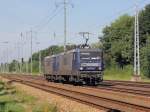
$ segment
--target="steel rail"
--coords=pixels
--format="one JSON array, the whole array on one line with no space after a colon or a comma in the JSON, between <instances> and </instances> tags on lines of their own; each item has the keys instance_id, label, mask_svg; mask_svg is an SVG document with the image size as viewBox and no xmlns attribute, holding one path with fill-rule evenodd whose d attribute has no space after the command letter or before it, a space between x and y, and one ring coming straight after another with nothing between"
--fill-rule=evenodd
<instances>
[{"instance_id":1,"label":"steel rail","mask_svg":"<svg viewBox=\"0 0 150 112\"><path fill-rule=\"evenodd\" d=\"M150 88L150 83L146 82L136 82L128 81L124 81L110 80L104 80L104 83L108 83L114 85L119 85L130 86L137 87Z\"/></svg>"},{"instance_id":2,"label":"steel rail","mask_svg":"<svg viewBox=\"0 0 150 112\"><path fill-rule=\"evenodd\" d=\"M116 87L112 85L113 86L99 86L96 88L102 89L116 91L122 92L126 92L134 94L145 95L146 96L150 96L150 90L148 87L149 90L145 89L146 90L139 90L142 88L132 88L132 89L128 87L129 88L125 87ZM39 80L44 80L44 77L40 76L36 76L26 75L24 76L26 77ZM18 77L20 76L19 74ZM121 82L123 81L118 81ZM125 82L127 82L126 80ZM128 82L130 82L129 80ZM135 84L134 82L133 84Z\"/></svg>"},{"instance_id":3,"label":"steel rail","mask_svg":"<svg viewBox=\"0 0 150 112\"><path fill-rule=\"evenodd\" d=\"M102 89L114 91L119 92L124 92L128 93L141 95L144 96L150 96L150 92L145 90L146 91L142 90L138 90L125 88L115 87L111 86L113 87L105 87L99 86L97 87L93 87L96 89Z\"/></svg>"}]
</instances>

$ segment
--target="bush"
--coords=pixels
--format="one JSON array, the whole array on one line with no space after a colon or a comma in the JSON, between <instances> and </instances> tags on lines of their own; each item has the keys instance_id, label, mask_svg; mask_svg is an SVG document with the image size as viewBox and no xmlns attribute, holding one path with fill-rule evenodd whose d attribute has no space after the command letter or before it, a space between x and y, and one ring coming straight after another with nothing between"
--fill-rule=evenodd
<instances>
[{"instance_id":1,"label":"bush","mask_svg":"<svg viewBox=\"0 0 150 112\"><path fill-rule=\"evenodd\" d=\"M12 104L14 103L8 103L5 107L5 112L25 112L25 108L20 104L14 104L16 103Z\"/></svg>"},{"instance_id":2,"label":"bush","mask_svg":"<svg viewBox=\"0 0 150 112\"><path fill-rule=\"evenodd\" d=\"M130 80L133 74L133 67L131 65L127 65L129 66L126 66L122 69L118 67L112 67L110 68L105 70L104 73L104 79L107 80Z\"/></svg>"}]
</instances>

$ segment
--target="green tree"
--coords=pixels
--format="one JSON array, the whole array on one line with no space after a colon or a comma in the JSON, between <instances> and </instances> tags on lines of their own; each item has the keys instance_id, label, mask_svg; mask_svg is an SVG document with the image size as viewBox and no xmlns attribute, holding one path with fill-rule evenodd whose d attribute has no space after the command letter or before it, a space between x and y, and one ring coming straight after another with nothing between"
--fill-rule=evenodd
<instances>
[{"instance_id":1,"label":"green tree","mask_svg":"<svg viewBox=\"0 0 150 112\"><path fill-rule=\"evenodd\" d=\"M141 65L142 71L144 75L150 78L150 36L148 36L146 42L146 46L142 47L141 52Z\"/></svg>"},{"instance_id":2,"label":"green tree","mask_svg":"<svg viewBox=\"0 0 150 112\"><path fill-rule=\"evenodd\" d=\"M145 46L147 39L148 36L146 35L150 35L150 4L146 6L145 9L140 12L139 20L140 28L140 42L141 46Z\"/></svg>"},{"instance_id":3,"label":"green tree","mask_svg":"<svg viewBox=\"0 0 150 112\"><path fill-rule=\"evenodd\" d=\"M37 73L38 72L39 64L39 52L41 53L41 58L43 63L44 58L47 56L49 56L57 54L63 52L64 50L63 46L60 46L54 45L52 46L51 46L45 49L38 52L37 52L32 55L33 63L33 72ZM68 45L66 46L67 50L70 50L76 48L76 45ZM29 60L29 63L31 63L31 57Z\"/></svg>"},{"instance_id":4,"label":"green tree","mask_svg":"<svg viewBox=\"0 0 150 112\"><path fill-rule=\"evenodd\" d=\"M122 68L126 65L131 63L132 51L133 45L132 47L133 39L133 17L132 17L128 15L123 15L109 26L106 26L103 31L103 37L102 41L105 54L106 53L105 57L107 65L113 65L115 64Z\"/></svg>"},{"instance_id":5,"label":"green tree","mask_svg":"<svg viewBox=\"0 0 150 112\"><path fill-rule=\"evenodd\" d=\"M150 78L150 68L149 70L150 66L150 4L146 6L140 13L139 19L140 27L140 44L141 50L140 48L141 60L141 65L142 71L144 75Z\"/></svg>"},{"instance_id":6,"label":"green tree","mask_svg":"<svg viewBox=\"0 0 150 112\"><path fill-rule=\"evenodd\" d=\"M9 65L9 71L11 72L15 72L19 66L19 62L15 60L13 60Z\"/></svg>"},{"instance_id":7,"label":"green tree","mask_svg":"<svg viewBox=\"0 0 150 112\"><path fill-rule=\"evenodd\" d=\"M134 16L123 15L109 26L106 26L103 31L103 36L102 41L105 54L106 65L111 67L115 65L116 65L122 68L127 65L133 65L133 51L134 45L133 41L134 37ZM140 47L141 65L142 71L144 75L150 77L150 36L150 4L140 11L139 15L139 19L140 39Z\"/></svg>"}]
</instances>

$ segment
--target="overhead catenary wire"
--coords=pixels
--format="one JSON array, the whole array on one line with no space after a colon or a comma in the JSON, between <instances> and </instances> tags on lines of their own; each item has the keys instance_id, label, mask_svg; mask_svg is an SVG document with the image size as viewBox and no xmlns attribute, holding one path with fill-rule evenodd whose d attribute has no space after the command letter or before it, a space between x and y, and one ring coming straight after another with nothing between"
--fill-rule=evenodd
<instances>
[{"instance_id":1,"label":"overhead catenary wire","mask_svg":"<svg viewBox=\"0 0 150 112\"><path fill-rule=\"evenodd\" d=\"M64 8L56 8L53 13L53 14L48 17L47 21L43 22L43 23L36 26L33 26L32 29L36 31L40 31L42 29L47 25L48 25L48 23L54 19L62 10Z\"/></svg>"},{"instance_id":2,"label":"overhead catenary wire","mask_svg":"<svg viewBox=\"0 0 150 112\"><path fill-rule=\"evenodd\" d=\"M55 7L55 9L54 9L51 7L50 7L47 12L47 15L44 16L39 23L33 26L33 27L37 27L41 25L42 23L43 25L43 22L49 18L58 8L59 7Z\"/></svg>"}]
</instances>

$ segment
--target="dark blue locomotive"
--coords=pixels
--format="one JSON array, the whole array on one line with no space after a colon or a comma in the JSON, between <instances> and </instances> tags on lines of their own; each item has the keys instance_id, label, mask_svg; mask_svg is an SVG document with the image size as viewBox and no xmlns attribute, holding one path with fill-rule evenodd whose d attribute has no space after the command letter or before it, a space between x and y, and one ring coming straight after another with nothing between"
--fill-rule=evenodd
<instances>
[{"instance_id":1,"label":"dark blue locomotive","mask_svg":"<svg viewBox=\"0 0 150 112\"><path fill-rule=\"evenodd\" d=\"M94 84L94 85L98 84L103 81L103 54L102 50L89 48L88 49L79 48L63 53L56 55L45 57L44 62L44 74L45 78L49 81L60 82L64 82L76 84L84 84L89 85Z\"/></svg>"}]
</instances>

